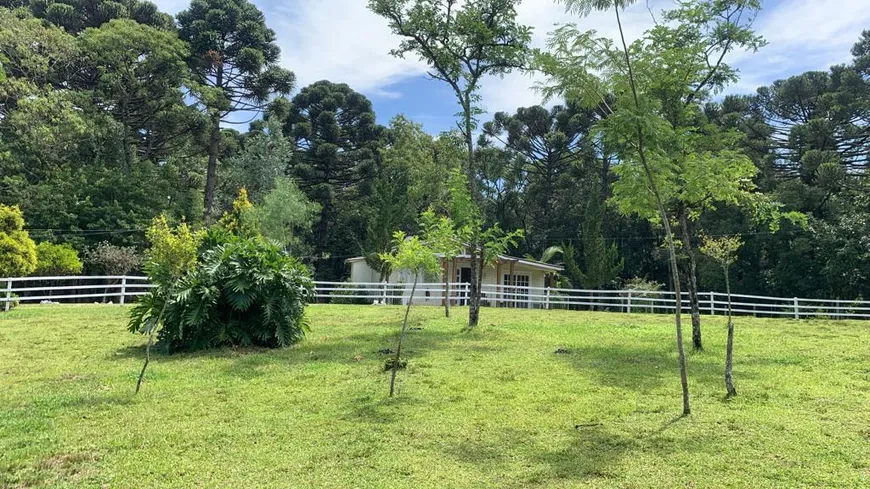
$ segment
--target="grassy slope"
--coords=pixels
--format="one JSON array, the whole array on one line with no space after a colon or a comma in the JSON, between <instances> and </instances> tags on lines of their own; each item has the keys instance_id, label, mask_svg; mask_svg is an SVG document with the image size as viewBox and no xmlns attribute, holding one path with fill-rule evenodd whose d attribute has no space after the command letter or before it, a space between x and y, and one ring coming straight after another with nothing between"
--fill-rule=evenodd
<instances>
[{"instance_id":1,"label":"grassy slope","mask_svg":"<svg viewBox=\"0 0 870 489\"><path fill-rule=\"evenodd\" d=\"M132 397L144 340L124 331L126 310L117 306L26 307L0 317L0 487L416 487L870 487L870 356L870 326L866 323L798 322L737 319L736 375L739 398L725 402L722 379L724 319L705 320L707 353L690 356L689 369L694 413L689 419L675 420L681 404L672 328L669 317L552 311L485 310L479 332L459 333L466 310L445 321L438 308L416 308L411 317L423 329L408 336L409 371L401 374L398 399L386 400L388 381L378 349L392 346L401 312L398 308L365 306L311 306L312 332L302 345L278 351L233 351L156 358L141 395ZM558 346L572 350L567 356L552 353Z\"/></svg>"}]
</instances>

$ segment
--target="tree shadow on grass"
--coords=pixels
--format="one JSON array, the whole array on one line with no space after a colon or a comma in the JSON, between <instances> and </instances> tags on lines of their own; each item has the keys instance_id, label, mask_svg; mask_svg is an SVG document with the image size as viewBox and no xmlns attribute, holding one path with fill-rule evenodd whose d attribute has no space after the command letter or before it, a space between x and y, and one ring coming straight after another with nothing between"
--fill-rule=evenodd
<instances>
[{"instance_id":1,"label":"tree shadow on grass","mask_svg":"<svg viewBox=\"0 0 870 489\"><path fill-rule=\"evenodd\" d=\"M648 392L672 382L679 377L679 364L676 352L666 346L619 344L573 347L568 354L556 355L557 360L567 362L579 371L590 374L598 385L606 387L615 387L625 390L641 392ZM692 381L708 385L721 384L725 359L710 355L693 355L688 360L689 377ZM741 378L750 378L756 375L750 372L743 372Z\"/></svg>"}]
</instances>

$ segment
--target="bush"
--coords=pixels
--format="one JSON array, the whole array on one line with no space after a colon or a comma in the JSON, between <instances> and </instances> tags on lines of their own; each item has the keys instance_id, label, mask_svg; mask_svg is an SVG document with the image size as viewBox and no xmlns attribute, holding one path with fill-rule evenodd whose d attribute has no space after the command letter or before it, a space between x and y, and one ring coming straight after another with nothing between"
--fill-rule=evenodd
<instances>
[{"instance_id":1,"label":"bush","mask_svg":"<svg viewBox=\"0 0 870 489\"><path fill-rule=\"evenodd\" d=\"M313 284L306 268L295 259L284 254L279 247L260 238L231 236L217 231L208 233L203 240L200 257L194 268L175 282L160 284L140 300L131 313L130 330L135 331L147 330L165 308L162 327L158 334L158 340L167 345L170 352L197 350L226 346L250 346L281 347L290 345L304 337L307 326L304 316L304 309L314 294Z\"/></svg>"},{"instance_id":2,"label":"bush","mask_svg":"<svg viewBox=\"0 0 870 489\"><path fill-rule=\"evenodd\" d=\"M37 260L36 245L24 229L25 224L22 212L17 206L7 206L0 204L0 277L12 277L29 275L36 268Z\"/></svg>"},{"instance_id":3,"label":"bush","mask_svg":"<svg viewBox=\"0 0 870 489\"><path fill-rule=\"evenodd\" d=\"M85 255L85 260L92 270L92 272L108 275L125 275L139 268L142 262L142 256L132 247L117 246L104 241L92 249L87 251Z\"/></svg>"},{"instance_id":4,"label":"bush","mask_svg":"<svg viewBox=\"0 0 870 489\"><path fill-rule=\"evenodd\" d=\"M632 291L632 298L660 298L661 294L644 294L643 291L654 292L660 291L664 289L664 285L658 282L653 281L638 277L627 280L622 290L628 291ZM633 312L639 312L654 313L661 310L650 306L654 303L651 301L639 301L634 304L632 308Z\"/></svg>"},{"instance_id":5,"label":"bush","mask_svg":"<svg viewBox=\"0 0 870 489\"><path fill-rule=\"evenodd\" d=\"M351 283L347 283L339 286L339 290L335 290L330 293L330 304L357 305L363 305L370 304L375 300L380 298L374 295L371 299L366 298L352 297L347 296L355 296L368 295L368 293L361 291L359 287Z\"/></svg>"},{"instance_id":6,"label":"bush","mask_svg":"<svg viewBox=\"0 0 870 489\"><path fill-rule=\"evenodd\" d=\"M81 273L83 269L83 264L76 250L70 244L56 244L49 242L40 242L37 246L37 255L38 259L36 269L33 274L37 276L48 276L75 275Z\"/></svg>"}]
</instances>

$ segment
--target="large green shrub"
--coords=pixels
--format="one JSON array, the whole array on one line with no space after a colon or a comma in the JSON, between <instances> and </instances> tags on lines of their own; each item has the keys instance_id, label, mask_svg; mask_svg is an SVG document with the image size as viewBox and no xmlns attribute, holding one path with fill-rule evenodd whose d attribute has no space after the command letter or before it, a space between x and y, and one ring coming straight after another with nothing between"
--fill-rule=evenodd
<instances>
[{"instance_id":1,"label":"large green shrub","mask_svg":"<svg viewBox=\"0 0 870 489\"><path fill-rule=\"evenodd\" d=\"M139 268L142 263L142 256L132 247L118 246L105 241L100 243L92 249L86 251L85 258L91 273L95 273L109 275L125 275Z\"/></svg>"},{"instance_id":2,"label":"large green shrub","mask_svg":"<svg viewBox=\"0 0 870 489\"><path fill-rule=\"evenodd\" d=\"M37 253L38 259L37 266L33 274L37 276L52 276L73 275L81 273L83 269L83 264L76 250L69 244L56 244L44 241L37 244Z\"/></svg>"},{"instance_id":3,"label":"large green shrub","mask_svg":"<svg viewBox=\"0 0 870 489\"><path fill-rule=\"evenodd\" d=\"M25 222L21 210L16 206L8 206L0 204L0 277L10 277L27 275L33 272L36 267L37 261L36 245L24 229Z\"/></svg>"},{"instance_id":4,"label":"large green shrub","mask_svg":"<svg viewBox=\"0 0 870 489\"><path fill-rule=\"evenodd\" d=\"M313 285L307 269L295 259L283 253L279 247L259 237L239 237L218 229L209 231L202 241L199 258L194 268L172 283L161 283L140 300L131 314L130 330L140 331L165 309L162 328L158 331L158 339L169 347L171 352L205 349L229 345L277 347L290 345L304 337L307 327L303 310L313 296Z\"/></svg>"}]
</instances>

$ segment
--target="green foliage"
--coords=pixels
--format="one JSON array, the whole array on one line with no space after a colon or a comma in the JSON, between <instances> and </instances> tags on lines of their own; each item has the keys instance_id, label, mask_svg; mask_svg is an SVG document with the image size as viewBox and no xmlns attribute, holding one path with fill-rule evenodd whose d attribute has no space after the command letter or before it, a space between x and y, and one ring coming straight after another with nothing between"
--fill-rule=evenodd
<instances>
[{"instance_id":1,"label":"green foliage","mask_svg":"<svg viewBox=\"0 0 870 489\"><path fill-rule=\"evenodd\" d=\"M394 251L390 253L381 253L380 258L387 263L395 270L404 270L409 271L415 274L422 273L428 276L436 275L440 269L440 263L431 247L418 236L414 236L408 237L403 231L396 231L393 238L394 244Z\"/></svg>"},{"instance_id":2,"label":"green foliage","mask_svg":"<svg viewBox=\"0 0 870 489\"><path fill-rule=\"evenodd\" d=\"M193 231L186 222L182 222L173 229L170 225L166 216L162 215L154 219L146 234L151 246L146 250L144 268L151 282L164 287L171 287L176 280L193 270L197 263L198 251L204 235L203 231Z\"/></svg>"},{"instance_id":3,"label":"green foliage","mask_svg":"<svg viewBox=\"0 0 870 489\"><path fill-rule=\"evenodd\" d=\"M624 260L620 258L615 244L607 245L606 240L602 233L602 223L604 216L604 210L599 199L592 198L587 206L581 230L580 239L581 240L584 266L583 271L572 265L571 281L585 289L598 289L614 281L620 274L624 268Z\"/></svg>"},{"instance_id":4,"label":"green foliage","mask_svg":"<svg viewBox=\"0 0 870 489\"><path fill-rule=\"evenodd\" d=\"M40 0L33 1L9 0L0 0L0 7L21 7L39 19L44 19L70 33L75 34L87 28L95 28L114 19L128 19L140 24L170 31L174 27L172 17L157 10L156 5L148 1L130 0Z\"/></svg>"},{"instance_id":5,"label":"green foliage","mask_svg":"<svg viewBox=\"0 0 870 489\"><path fill-rule=\"evenodd\" d=\"M193 0L188 8L177 15L180 38L188 43L190 50L189 63L196 83L194 93L209 118L208 151L204 205L207 220L212 219L214 212L217 165L220 151L221 123L231 121L228 117L240 111L261 113L276 95L291 93L295 82L294 74L278 65L280 50L275 40L275 32L266 27L264 15L249 0Z\"/></svg>"},{"instance_id":6,"label":"green foliage","mask_svg":"<svg viewBox=\"0 0 870 489\"><path fill-rule=\"evenodd\" d=\"M119 246L103 241L85 252L85 261L91 273L109 275L115 276L120 275L125 275L139 268L142 263L142 255L133 247Z\"/></svg>"},{"instance_id":7,"label":"green foliage","mask_svg":"<svg viewBox=\"0 0 870 489\"><path fill-rule=\"evenodd\" d=\"M81 33L77 39L83 55L94 76L93 87L94 103L117 120L124 127L118 136L124 148L125 162L129 166L135 158L158 161L165 159L181 143L188 137L190 130L203 124L196 111L185 103L182 87L191 85L187 66L188 48L174 31L167 31L141 24L129 19L112 20L98 28L90 28Z\"/></svg>"},{"instance_id":8,"label":"green foliage","mask_svg":"<svg viewBox=\"0 0 870 489\"><path fill-rule=\"evenodd\" d=\"M437 216L431 207L420 215L419 219L422 237L427 246L432 249L435 253L442 255L445 259L450 260L461 254L470 236L470 229L468 225L457 227L453 220L449 217L445 216Z\"/></svg>"},{"instance_id":9,"label":"green foliage","mask_svg":"<svg viewBox=\"0 0 870 489\"><path fill-rule=\"evenodd\" d=\"M129 327L131 331L146 332L155 327L160 311L165 310L162 327L158 332L158 339L166 344L171 352L197 350L233 345L238 346L262 346L271 348L288 346L303 338L307 327L303 311L313 295L313 285L304 266L284 253L278 246L256 237L223 236L223 238L207 237L204 242L224 241L202 251L197 264L172 285L161 284L140 300L131 312Z\"/></svg>"},{"instance_id":10,"label":"green foliage","mask_svg":"<svg viewBox=\"0 0 870 489\"><path fill-rule=\"evenodd\" d=\"M282 134L281 124L276 117L268 117L264 124L263 130L253 131L242 137L227 138L228 140L241 145L241 148L229 148L230 144L226 144L226 151L232 155L222 160L219 170L219 192L217 198L220 209L229 209L241 188L245 188L251 201L257 204L263 203L266 196L275 189L277 179L285 177L288 166L295 150L293 142Z\"/></svg>"},{"instance_id":11,"label":"green foliage","mask_svg":"<svg viewBox=\"0 0 870 489\"><path fill-rule=\"evenodd\" d=\"M284 120L284 131L297 148L289 168L289 172L309 198L321 205L321 214L313 233L316 254L324 258L330 255L349 256L359 252L360 245L365 241L365 210L360 206L372 193L372 186L377 176L381 151L386 141L386 129L377 123L371 103L365 96L353 90L346 84L322 80L305 87L295 96ZM317 275L322 279L335 279L345 268L342 258L318 261ZM393 179L394 170L390 167L381 174L382 179ZM378 199L384 199L384 185L395 183L381 180ZM376 202L382 206L373 212L384 213L383 202Z\"/></svg>"},{"instance_id":12,"label":"green foliage","mask_svg":"<svg viewBox=\"0 0 870 489\"><path fill-rule=\"evenodd\" d=\"M700 251L714 260L721 266L726 269L731 267L737 261L737 253L743 244L743 241L738 237L720 237L718 238L704 237Z\"/></svg>"},{"instance_id":13,"label":"green foliage","mask_svg":"<svg viewBox=\"0 0 870 489\"><path fill-rule=\"evenodd\" d=\"M16 206L8 206L0 204L0 277L26 276L34 271L37 265L37 246L24 229L25 222L20 209Z\"/></svg>"},{"instance_id":14,"label":"green foliage","mask_svg":"<svg viewBox=\"0 0 870 489\"><path fill-rule=\"evenodd\" d=\"M37 266L32 275L41 276L53 276L76 275L82 272L84 265L76 250L69 243L57 244L46 241L38 243L36 250L38 259Z\"/></svg>"},{"instance_id":15,"label":"green foliage","mask_svg":"<svg viewBox=\"0 0 870 489\"><path fill-rule=\"evenodd\" d=\"M297 187L293 180L285 177L275 178L274 188L264 196L262 205L256 206L254 210L259 230L265 238L272 240L282 246L290 255L297 256L308 253L309 248L306 244L306 238L310 237L313 224L317 221L321 209L319 204L309 201L305 194Z\"/></svg>"},{"instance_id":16,"label":"green foliage","mask_svg":"<svg viewBox=\"0 0 870 489\"><path fill-rule=\"evenodd\" d=\"M237 198L233 202L231 210L224 214L219 223L225 230L232 234L239 236L259 236L260 232L256 213L253 205L248 198L247 192L245 188L240 188Z\"/></svg>"}]
</instances>

